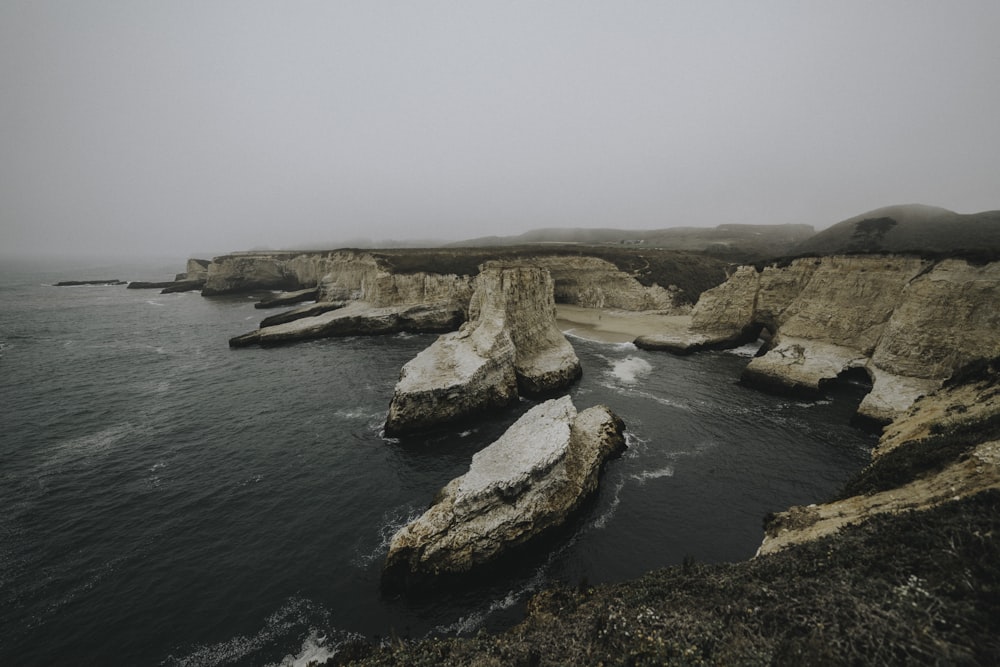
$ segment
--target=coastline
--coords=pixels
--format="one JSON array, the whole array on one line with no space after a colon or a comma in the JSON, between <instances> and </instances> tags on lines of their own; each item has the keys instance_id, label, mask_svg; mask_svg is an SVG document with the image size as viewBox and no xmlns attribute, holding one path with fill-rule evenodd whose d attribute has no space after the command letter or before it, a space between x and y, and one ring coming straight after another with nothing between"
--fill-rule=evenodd
<instances>
[{"instance_id":1,"label":"coastline","mask_svg":"<svg viewBox=\"0 0 1000 667\"><path fill-rule=\"evenodd\" d=\"M597 309L565 304L556 304L557 325L563 333L597 342L610 343L630 343L641 336L670 333L679 333L687 331L691 321L691 315L667 315L659 311L631 311L612 309Z\"/></svg>"}]
</instances>

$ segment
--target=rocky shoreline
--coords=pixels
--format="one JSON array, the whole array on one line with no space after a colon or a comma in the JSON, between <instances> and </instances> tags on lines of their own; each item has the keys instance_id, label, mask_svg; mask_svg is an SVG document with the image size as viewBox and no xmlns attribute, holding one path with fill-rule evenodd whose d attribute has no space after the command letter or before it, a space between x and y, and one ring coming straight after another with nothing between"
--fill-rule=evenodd
<instances>
[{"instance_id":1,"label":"rocky shoreline","mask_svg":"<svg viewBox=\"0 0 1000 667\"><path fill-rule=\"evenodd\" d=\"M271 344L313 337L441 328L449 332L404 367L386 419L386 434L399 435L463 418L526 396L562 391L580 370L563 332L682 354L763 341L739 381L750 386L797 395L821 394L827 384L860 373L872 386L858 414L885 429L871 464L827 504L798 507L768 517L759 555L750 562L721 565L682 564L624 584L543 592L529 603L527 619L502 635L345 645L328 664L650 664L852 662L863 664L992 663L1000 660L1000 532L1000 337L1000 262L883 254L811 257L733 269L725 281L702 292L693 307L678 304L675 291L610 278L607 267L586 259L485 262L472 273L401 272L380 255L355 250L318 255L233 255L208 264L205 295L260 288L313 290L318 303L293 309L230 341L230 345ZM517 507L520 492L544 484L545 475L531 473L532 484L509 484L517 493L468 493L466 475L445 486L428 513L394 537L386 569L390 580L468 570L534 534L525 528L548 520L524 517L508 539L496 519ZM458 529L471 502L490 501L465 515L488 529ZM524 443L547 430L534 423L515 439ZM632 297L609 299L624 284ZM484 464L474 462L468 474L476 478ZM463 534L464 543L447 537L453 528Z\"/></svg>"}]
</instances>

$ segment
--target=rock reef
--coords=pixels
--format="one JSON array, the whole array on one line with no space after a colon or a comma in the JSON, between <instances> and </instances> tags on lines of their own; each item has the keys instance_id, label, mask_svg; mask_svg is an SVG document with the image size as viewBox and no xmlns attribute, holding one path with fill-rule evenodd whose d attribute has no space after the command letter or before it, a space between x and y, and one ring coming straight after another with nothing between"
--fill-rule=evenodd
<instances>
[{"instance_id":1,"label":"rock reef","mask_svg":"<svg viewBox=\"0 0 1000 667\"><path fill-rule=\"evenodd\" d=\"M388 435L397 435L464 418L483 410L504 406L517 400L519 393L534 396L562 389L578 379L582 371L577 355L556 325L552 277L541 268L486 263L477 277L469 308L469 320L457 332L444 335L403 367L389 410L385 428Z\"/></svg>"},{"instance_id":2,"label":"rock reef","mask_svg":"<svg viewBox=\"0 0 1000 667\"><path fill-rule=\"evenodd\" d=\"M578 413L569 396L547 401L529 410L495 442L474 455L468 472L445 485L428 511L399 531L392 539L384 568L388 583L397 584L411 576L463 573L495 560L513 548L565 522L570 515L597 486L602 463L625 448L623 422L603 405Z\"/></svg>"},{"instance_id":3,"label":"rock reef","mask_svg":"<svg viewBox=\"0 0 1000 667\"><path fill-rule=\"evenodd\" d=\"M230 346L270 345L337 336L389 334L403 332L441 333L456 330L465 319L472 290L470 278L450 274L399 274L391 272L369 254L350 251L312 255L235 257L219 263L222 268L216 269L215 290L270 280L280 281L291 280L297 284L315 279L314 286L291 292L286 303L303 298L315 298L318 302L264 319L257 330L230 339Z\"/></svg>"},{"instance_id":4,"label":"rock reef","mask_svg":"<svg viewBox=\"0 0 1000 667\"><path fill-rule=\"evenodd\" d=\"M975 358L990 358L1000 353L1000 339L995 333L1000 327L1000 263L974 264L962 259L930 260L907 256L862 255L796 259L786 266L741 267L723 284L704 293L693 311L690 330L681 334L644 336L635 341L639 347L684 353L706 348L731 346L754 340L762 332L772 337L765 354L752 360L743 373L742 382L776 390L812 393L850 369L863 369L874 385L858 409L859 415L885 424L906 410L917 397L935 389L958 368Z\"/></svg>"}]
</instances>

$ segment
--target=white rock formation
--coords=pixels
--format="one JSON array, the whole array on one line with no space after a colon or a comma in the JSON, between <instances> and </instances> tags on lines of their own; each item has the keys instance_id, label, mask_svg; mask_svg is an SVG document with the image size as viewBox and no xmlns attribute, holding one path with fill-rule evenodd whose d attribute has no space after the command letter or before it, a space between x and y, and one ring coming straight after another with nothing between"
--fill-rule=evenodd
<instances>
[{"instance_id":1,"label":"white rock formation","mask_svg":"<svg viewBox=\"0 0 1000 667\"><path fill-rule=\"evenodd\" d=\"M624 423L605 406L593 407L578 414L569 396L544 402L527 412L499 439L475 455L466 474L451 481L438 494L433 505L423 515L399 531L391 541L385 567L387 575L394 578L464 572L494 560L516 547L552 528L561 525L589 494L596 489L601 466L608 458L624 449Z\"/></svg>"},{"instance_id":2,"label":"white rock formation","mask_svg":"<svg viewBox=\"0 0 1000 667\"><path fill-rule=\"evenodd\" d=\"M517 400L519 393L537 395L565 388L580 376L581 368L573 348L556 326L552 279L546 270L528 267L508 267L498 263L486 263L476 279L476 288L470 303L470 318L458 332L444 335L405 365L395 389L386 422L386 434L398 434L460 419L482 410L502 406Z\"/></svg>"},{"instance_id":3,"label":"white rock formation","mask_svg":"<svg viewBox=\"0 0 1000 667\"><path fill-rule=\"evenodd\" d=\"M822 384L851 368L865 368L874 385L859 408L859 414L881 422L891 421L918 397L938 387L956 369L976 358L992 358L1000 352L1000 262L977 265L956 258L937 262L913 257L861 255L798 259L786 267L768 267L761 271L742 266L726 283L704 293L693 311L691 329L687 333L644 337L636 345L682 352L705 347L732 345L754 337L762 327L774 334L769 351L749 363L742 378L749 383L795 391L819 392Z\"/></svg>"}]
</instances>

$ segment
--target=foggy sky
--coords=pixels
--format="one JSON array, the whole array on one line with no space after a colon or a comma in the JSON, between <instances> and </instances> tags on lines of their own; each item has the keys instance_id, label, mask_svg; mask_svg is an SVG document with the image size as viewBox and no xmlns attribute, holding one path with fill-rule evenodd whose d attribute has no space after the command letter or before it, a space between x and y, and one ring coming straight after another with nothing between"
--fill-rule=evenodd
<instances>
[{"instance_id":1,"label":"foggy sky","mask_svg":"<svg viewBox=\"0 0 1000 667\"><path fill-rule=\"evenodd\" d=\"M1000 1L685 2L515 2L170 0L1 0L0 16L0 253L192 254L264 247L283 248L364 237L454 239L562 226L647 228L730 223L806 223L821 227L883 205L920 202L966 213L1000 208Z\"/></svg>"}]
</instances>

